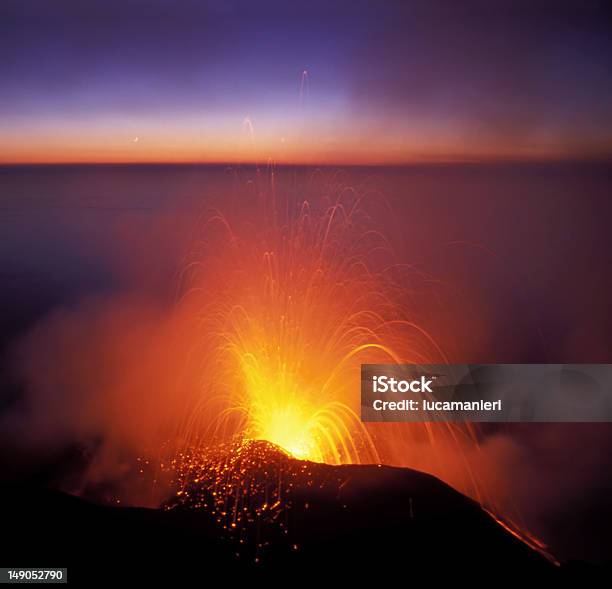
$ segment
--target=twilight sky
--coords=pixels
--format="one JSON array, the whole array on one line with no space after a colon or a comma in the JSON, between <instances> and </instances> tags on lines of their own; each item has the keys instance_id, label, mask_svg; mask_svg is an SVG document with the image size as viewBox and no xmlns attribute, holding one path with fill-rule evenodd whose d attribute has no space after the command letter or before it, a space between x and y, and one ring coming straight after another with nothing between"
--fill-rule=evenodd
<instances>
[{"instance_id":1,"label":"twilight sky","mask_svg":"<svg viewBox=\"0 0 612 589\"><path fill-rule=\"evenodd\" d=\"M0 13L0 162L261 161L320 163L397 163L505 159L609 158L612 154L612 10L596 0L556 1L366 1L358 0L293 2L213 0L1 0Z\"/></svg>"}]
</instances>

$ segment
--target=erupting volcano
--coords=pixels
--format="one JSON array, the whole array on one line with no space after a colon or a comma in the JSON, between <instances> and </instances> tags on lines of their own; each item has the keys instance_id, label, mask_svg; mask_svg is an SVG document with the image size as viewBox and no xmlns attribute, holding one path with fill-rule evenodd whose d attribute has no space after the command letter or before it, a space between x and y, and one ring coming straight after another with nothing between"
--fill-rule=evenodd
<instances>
[{"instance_id":1,"label":"erupting volcano","mask_svg":"<svg viewBox=\"0 0 612 589\"><path fill-rule=\"evenodd\" d=\"M236 566L244 573L296 564L319 570L338 562L361 561L396 570L405 560L414 568L433 568L440 558L462 570L473 570L476 553L479 568L558 571L545 546L529 533L506 495L499 500L498 471L480 462L486 433L469 423L364 423L359 419L361 364L445 364L448 360L436 334L421 307L438 283L397 254L393 208L380 193L347 186L339 176L316 173L296 185L271 168L257 171L245 182L239 177L216 208L205 211L196 225L188 257L181 262L171 320L154 336L153 354L146 347L127 368L134 370L143 358L146 380L131 379L138 371L119 370L113 387L102 386L99 396L74 395L74 402L97 421L100 405L108 411L106 439L74 487L65 489L86 498L118 505L145 505L153 511L116 511L117 528L149 546L154 554L167 552L172 563L206 552L218 566ZM66 507L79 538L80 510L86 509L102 540L116 533L103 527L94 508L70 503ZM109 314L124 336L123 314ZM9 498L17 516L25 517L17 499ZM116 332L102 331L102 339L115 343ZM117 416L129 417L115 436ZM165 533L183 540L171 547ZM135 425L143 428L125 444ZM151 539L142 540L143 529L151 531ZM148 522L142 529L132 518ZM122 351L139 349L130 343Z\"/></svg>"},{"instance_id":2,"label":"erupting volcano","mask_svg":"<svg viewBox=\"0 0 612 589\"><path fill-rule=\"evenodd\" d=\"M419 561L432 562L439 551L456 566L466 567L466 551L461 545L462 527L449 533L449 521L435 523L438 518L466 519L465 525L483 526L484 536L475 540L482 545L477 552L487 559L485 567L511 566L516 558L517 563L545 571L551 563L557 564L537 539L528 537L432 477L409 469L396 469L378 464L369 466L347 465L332 466L297 459L268 441L246 441L208 449L182 457L180 471L180 489L175 497L163 507L167 510L196 509L209 513L232 544L236 557L259 563L293 551L320 551L312 543L342 539L342 553L348 552L346 534L362 537L364 527L369 527L381 517L380 528L399 544L391 548L387 543L379 555L385 562L406 550L419 553ZM490 541L489 534L509 547L498 553L494 547L483 547ZM367 559L379 553L369 541ZM397 511L389 513L388 501L393 503ZM440 524L444 537L437 537L436 529ZM351 543L353 552L360 551ZM333 518L333 527L327 519Z\"/></svg>"},{"instance_id":3,"label":"erupting volcano","mask_svg":"<svg viewBox=\"0 0 612 589\"><path fill-rule=\"evenodd\" d=\"M316 174L297 189L270 168L230 191L220 207L202 213L189 256L181 265L170 342L179 343L178 363L155 372L168 380L153 387L144 410L120 386L110 412L112 425L120 407L148 420L121 464L132 465L111 472L122 479L114 486L96 485L91 464L78 495L119 505L142 504L156 509L105 508L69 501L60 510L67 514L71 540L80 537L83 520L101 544L118 534L128 550L135 541L152 554L179 563L206 553L213 564L251 574L255 570L276 570L293 564L315 570L356 561L397 571L405 560L421 570L435 566L440 558L464 571L473 568L476 554L479 567L545 571L557 570L541 543L505 518L501 520L495 498L473 470L470 460L478 451L479 431L469 423L364 423L359 419L361 364L380 363L446 363L442 347L420 319L419 294L433 282L394 252L393 211L381 193L360 191L343 183L339 177ZM96 567L95 557L82 554L82 547L70 543L63 548ZM10 496L5 504L16 506L10 517L26 518L20 499ZM123 451L122 437L103 449ZM35 501L66 501L53 496ZM95 458L101 461L109 455L99 451ZM106 528L107 515L115 524Z\"/></svg>"},{"instance_id":4,"label":"erupting volcano","mask_svg":"<svg viewBox=\"0 0 612 589\"><path fill-rule=\"evenodd\" d=\"M6 557L14 558L26 548L33 557L57 558L70 554L72 581L85 580L92 569L98 571L97 579L111 582L115 569L102 566L109 559L126 570L128 578L173 583L192 578L194 562L205 574L230 575L235 580L263 578L291 578L357 581L375 575L377 579L395 579L404 573L432 574L441 567L456 574L509 575L545 575L553 578L561 568L538 545L523 538L490 515L482 507L432 476L411 469L372 465L331 465L299 460L267 441L249 441L197 451L182 460L180 491L159 510L95 506L73 497L52 493L33 495L22 489L4 489L0 514L13 535ZM65 540L59 544L52 536L61 525ZM34 539L29 535L30 523L40 530ZM86 531L89 542L80 541ZM142 562L135 571L133 562Z\"/></svg>"},{"instance_id":5,"label":"erupting volcano","mask_svg":"<svg viewBox=\"0 0 612 589\"><path fill-rule=\"evenodd\" d=\"M543 572L549 575L609 566L612 543L606 521L612 519L612 273L612 20L605 2L355 1L201 0L4 0L0 1L0 520L4 530L0 582L70 579L83 584L128 582L173 586L261 579L290 585L309 577L313 585L413 580L448 571L459 581ZM18 567L61 567L35 573Z\"/></svg>"},{"instance_id":6,"label":"erupting volcano","mask_svg":"<svg viewBox=\"0 0 612 589\"><path fill-rule=\"evenodd\" d=\"M239 437L267 440L285 449L295 457L333 464L381 462L380 454L371 434L357 418L360 364L370 362L420 362L444 359L442 351L411 314L411 282L418 274L396 260L391 247L375 218L390 214L381 195L360 193L335 181L325 184L314 201L277 191L273 169L269 174L258 174L248 198L228 204L228 211L213 211L204 218L199 246L195 249L182 274L180 305L192 308L201 332L201 343L193 350L192 361L199 363L202 377L200 390L196 391L177 437L196 447L203 441L227 442Z\"/></svg>"},{"instance_id":7,"label":"erupting volcano","mask_svg":"<svg viewBox=\"0 0 612 589\"><path fill-rule=\"evenodd\" d=\"M378 194L363 194L336 181L316 186L317 198L308 199L277 189L274 169L268 175L259 173L239 202L229 199L225 210L214 210L204 215L199 230L199 240L181 274L179 307L193 316L199 335L188 359L200 376L198 386L188 395L182 421L162 453L161 470L170 481L177 494L163 505L168 510L199 510L217 522L221 534L232 541L237 555L250 554L257 563L264 547L300 549L302 529L313 530L313 507L321 499L331 511L349 509L342 497L361 493L351 480L356 477L389 492L382 473L396 472L380 465L389 462L389 447L409 457L414 439L431 447L433 456L451 453L450 460L461 463L477 499L487 498L462 455L466 446L476 445L477 434L469 424L384 424L384 429L361 423L358 414L361 363L421 363L446 360L431 334L419 325L411 299L423 276L397 260L377 217L390 218L387 202ZM520 542L539 553L543 546L506 524ZM412 527L413 499L409 494L400 499ZM493 527L494 519L474 505L475 513ZM404 473L396 476L417 477L421 475ZM351 468L345 465L375 465ZM360 496L358 503L371 501Z\"/></svg>"}]
</instances>

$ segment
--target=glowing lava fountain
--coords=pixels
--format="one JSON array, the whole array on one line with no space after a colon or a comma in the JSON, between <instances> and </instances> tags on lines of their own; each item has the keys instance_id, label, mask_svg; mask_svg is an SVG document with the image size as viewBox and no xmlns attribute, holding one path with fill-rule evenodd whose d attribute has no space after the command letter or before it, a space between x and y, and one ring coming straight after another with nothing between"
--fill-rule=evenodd
<instances>
[{"instance_id":1,"label":"glowing lava fountain","mask_svg":"<svg viewBox=\"0 0 612 589\"><path fill-rule=\"evenodd\" d=\"M261 525L278 522L283 535L296 491L322 485L336 498L345 482L342 477L323 483L310 474L315 461L331 465L372 463L409 467L437 475L494 512L501 510L473 471L471 460L478 459L479 433L471 423L399 423L363 424L359 418L361 363L447 363L447 359L432 336L416 321L426 276L397 260L387 236L395 218L381 194L366 194L316 174L309 183L314 196L305 195L303 178L299 190L277 190L274 170L260 172L225 199L222 209L210 210L201 218L195 246L181 273L178 307L196 331L186 374L197 375L197 382L182 388L182 419L162 453L160 465L177 495L164 506L166 510L182 506L207 509L221 526L243 544L255 536L256 553L263 545ZM541 550L516 524L501 524L536 550Z\"/></svg>"},{"instance_id":2,"label":"glowing lava fountain","mask_svg":"<svg viewBox=\"0 0 612 589\"><path fill-rule=\"evenodd\" d=\"M444 358L431 337L410 318L410 292L405 269L397 264L384 232L378 229L376 215L390 218L386 203L379 195L364 195L333 181L316 188L315 199L300 198L288 190L276 191L274 170L258 174L247 192L226 203L223 211L213 210L204 215L199 231L200 239L181 275L181 305L192 305L201 332L192 355L202 379L181 426L180 437L188 446L231 441L237 437L268 440L299 458L334 464L381 462L376 446L358 416L360 363L427 362Z\"/></svg>"}]
</instances>

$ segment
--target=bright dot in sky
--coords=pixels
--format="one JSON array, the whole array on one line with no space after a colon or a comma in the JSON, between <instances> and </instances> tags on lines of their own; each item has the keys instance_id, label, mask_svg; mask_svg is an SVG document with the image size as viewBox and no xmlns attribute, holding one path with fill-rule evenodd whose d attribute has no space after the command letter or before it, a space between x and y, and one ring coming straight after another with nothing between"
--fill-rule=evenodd
<instances>
[{"instance_id":1,"label":"bright dot in sky","mask_svg":"<svg viewBox=\"0 0 612 589\"><path fill-rule=\"evenodd\" d=\"M135 137L134 137L132 141L133 143L137 143L139 141L139 137L137 136Z\"/></svg>"}]
</instances>

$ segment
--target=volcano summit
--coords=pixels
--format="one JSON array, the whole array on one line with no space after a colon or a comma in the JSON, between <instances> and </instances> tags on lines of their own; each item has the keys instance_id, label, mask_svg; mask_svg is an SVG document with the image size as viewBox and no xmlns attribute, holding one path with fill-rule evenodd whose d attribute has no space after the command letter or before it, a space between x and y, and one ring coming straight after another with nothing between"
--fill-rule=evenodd
<instances>
[{"instance_id":1,"label":"volcano summit","mask_svg":"<svg viewBox=\"0 0 612 589\"><path fill-rule=\"evenodd\" d=\"M503 526L477 504L430 475L404 468L353 465L333 466L298 460L266 441L248 441L206 452L197 460L195 455L175 498L167 502L161 510L99 506L57 492L11 487L2 488L1 514L6 536L12 539L5 547L5 560L19 564L25 554L32 560L68 567L71 582L90 579L93 570L97 577L111 582L122 565L136 579L184 579L203 569L236 576L275 575L283 571L302 571L300 575L357 579L364 575L395 576L417 570L428 574L442 566L461 573L488 572L493 574L520 573L557 574L561 569L546 555ZM115 563L113 570L105 568L109 561Z\"/></svg>"}]
</instances>

